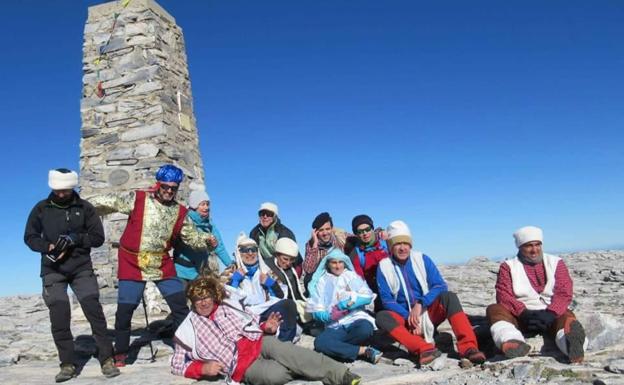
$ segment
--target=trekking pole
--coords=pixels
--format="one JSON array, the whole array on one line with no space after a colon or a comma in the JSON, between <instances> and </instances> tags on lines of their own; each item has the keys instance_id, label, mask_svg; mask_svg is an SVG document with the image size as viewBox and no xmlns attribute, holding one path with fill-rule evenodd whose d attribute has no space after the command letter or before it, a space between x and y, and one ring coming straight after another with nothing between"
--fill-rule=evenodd
<instances>
[{"instance_id":1,"label":"trekking pole","mask_svg":"<svg viewBox=\"0 0 624 385\"><path fill-rule=\"evenodd\" d=\"M147 307L144 294L143 292L142 297L142 301L146 324L146 330L150 331L149 330L149 324ZM155 362L155 352L153 346L151 336L149 339L149 343L151 355L150 362Z\"/></svg>"}]
</instances>

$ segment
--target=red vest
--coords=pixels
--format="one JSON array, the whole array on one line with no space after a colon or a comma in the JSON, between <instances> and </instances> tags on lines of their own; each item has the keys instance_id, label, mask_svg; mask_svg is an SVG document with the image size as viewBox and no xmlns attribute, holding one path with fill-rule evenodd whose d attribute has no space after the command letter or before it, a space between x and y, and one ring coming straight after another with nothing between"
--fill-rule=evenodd
<instances>
[{"instance_id":1,"label":"red vest","mask_svg":"<svg viewBox=\"0 0 624 385\"><path fill-rule=\"evenodd\" d=\"M142 269L139 263L139 258L142 234L143 220L145 212L147 192L138 190L136 194L134 206L129 218L123 234L120 239L120 246L118 252L118 279L123 280L127 280L144 281ZM182 228L188 209L178 203L178 213L171 237L167 240L163 240L165 247L161 257L162 259L159 269L162 273L160 279L170 278L176 276L175 266L173 260L169 254L173 240L178 237Z\"/></svg>"}]
</instances>

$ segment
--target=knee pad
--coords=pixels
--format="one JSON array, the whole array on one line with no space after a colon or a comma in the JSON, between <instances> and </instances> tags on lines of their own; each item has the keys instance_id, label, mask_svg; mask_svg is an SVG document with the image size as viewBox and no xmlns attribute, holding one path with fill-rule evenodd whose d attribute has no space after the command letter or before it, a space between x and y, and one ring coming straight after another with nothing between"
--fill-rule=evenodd
<instances>
[{"instance_id":1,"label":"knee pad","mask_svg":"<svg viewBox=\"0 0 624 385\"><path fill-rule=\"evenodd\" d=\"M463 311L461 304L457 295L454 292L448 291L443 293L439 295L440 302L443 306L446 311L447 318L459 312Z\"/></svg>"},{"instance_id":2,"label":"knee pad","mask_svg":"<svg viewBox=\"0 0 624 385\"><path fill-rule=\"evenodd\" d=\"M117 309L115 317L115 330L130 330L131 324L132 316L137 306L138 305L132 304L126 304L122 303L117 305Z\"/></svg>"},{"instance_id":3,"label":"knee pad","mask_svg":"<svg viewBox=\"0 0 624 385\"><path fill-rule=\"evenodd\" d=\"M169 295L164 298L169 306L171 310L171 314L174 322L174 329L178 327L189 313L189 309L186 303L186 297L183 292L179 292Z\"/></svg>"},{"instance_id":4,"label":"knee pad","mask_svg":"<svg viewBox=\"0 0 624 385\"><path fill-rule=\"evenodd\" d=\"M399 326L398 322L392 315L389 311L382 311L377 314L375 321L378 328L386 331L390 331Z\"/></svg>"}]
</instances>

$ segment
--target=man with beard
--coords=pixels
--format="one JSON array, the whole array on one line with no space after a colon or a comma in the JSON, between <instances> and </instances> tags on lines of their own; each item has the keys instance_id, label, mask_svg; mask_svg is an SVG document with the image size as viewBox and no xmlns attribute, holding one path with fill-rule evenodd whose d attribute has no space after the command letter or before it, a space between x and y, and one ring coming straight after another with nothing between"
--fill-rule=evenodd
<instances>
[{"instance_id":1,"label":"man with beard","mask_svg":"<svg viewBox=\"0 0 624 385\"><path fill-rule=\"evenodd\" d=\"M336 248L343 252L347 236L346 231L333 227L333 221L329 213L323 212L316 216L312 224L312 232L310 240L305 244L305 258L303 263L304 283L306 290L310 280L317 269L320 262L328 253L331 248Z\"/></svg>"},{"instance_id":2,"label":"man with beard","mask_svg":"<svg viewBox=\"0 0 624 385\"><path fill-rule=\"evenodd\" d=\"M50 170L48 183L52 191L48 197L35 205L30 214L25 229L24 240L31 250L41 253L41 274L43 286L43 299L49 310L52 335L59 355L61 371L55 377L56 382L67 381L77 375L74 359L74 343L71 331L71 309L67 291L68 284L76 296L91 327L98 350L98 356L103 374L107 377L115 377L121 373L114 365L112 344L106 335L107 328L106 321L99 299L99 288L93 269L90 254L91 247L100 247L104 241L104 232L102 224L93 206L88 202L82 199L74 189L78 184L78 174L62 167L54 170Z\"/></svg>"},{"instance_id":3,"label":"man with beard","mask_svg":"<svg viewBox=\"0 0 624 385\"><path fill-rule=\"evenodd\" d=\"M492 336L496 345L508 359L527 355L532 347L525 342L524 334L534 335L541 334L553 337L557 346L569 359L571 363L579 363L583 361L587 341L583 327L569 309L573 294L573 284L564 260L556 256L544 253L542 249L543 233L539 227L528 226L518 229L513 235L518 252L516 257L501 263L496 284L496 297L497 303L489 306L486 311Z\"/></svg>"},{"instance_id":4,"label":"man with beard","mask_svg":"<svg viewBox=\"0 0 624 385\"><path fill-rule=\"evenodd\" d=\"M116 334L115 349L116 366L125 366L129 347L132 314L139 304L147 281L153 281L171 309L174 329L184 320L189 310L187 306L182 282L177 278L174 263L169 253L173 243L177 239L195 249L216 248L217 239L209 232L200 232L187 216L187 208L177 202L175 196L184 176L182 170L172 165L167 164L160 167L156 174L157 183L148 191L138 190L123 198L113 194L95 197L90 200L102 215L117 212L129 215L128 222L119 242L118 261L118 300L115 325Z\"/></svg>"}]
</instances>

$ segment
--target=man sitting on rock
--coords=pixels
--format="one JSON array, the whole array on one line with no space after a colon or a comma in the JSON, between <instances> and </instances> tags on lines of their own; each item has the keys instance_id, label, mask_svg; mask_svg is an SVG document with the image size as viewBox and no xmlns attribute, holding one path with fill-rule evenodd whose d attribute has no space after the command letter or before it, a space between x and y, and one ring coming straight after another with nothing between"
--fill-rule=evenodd
<instances>
[{"instance_id":1,"label":"man sitting on rock","mask_svg":"<svg viewBox=\"0 0 624 385\"><path fill-rule=\"evenodd\" d=\"M542 249L543 233L541 229L533 226L526 226L518 230L513 234L518 251L517 257L502 263L499 270L496 286L496 303L487 307L487 315L493 340L508 359L527 355L531 348L525 341L523 333L548 335L554 337L557 346L569 359L571 363L579 363L583 361L587 341L583 327L568 308L572 300L573 286L567 267L561 258L543 253Z\"/></svg>"},{"instance_id":2,"label":"man sitting on rock","mask_svg":"<svg viewBox=\"0 0 624 385\"><path fill-rule=\"evenodd\" d=\"M347 234L344 230L340 229L334 227L332 218L328 212L323 212L316 216L312 224L312 231L310 239L305 245L305 258L302 266L304 274L304 284L306 289L310 280L317 269L321 260L334 248L344 251Z\"/></svg>"},{"instance_id":3,"label":"man sitting on rock","mask_svg":"<svg viewBox=\"0 0 624 385\"><path fill-rule=\"evenodd\" d=\"M448 291L446 283L432 260L421 252L412 250L412 241L410 229L403 221L393 221L387 228L388 246L392 256L380 260L377 271L377 282L382 304L384 310L377 313L376 322L378 327L386 332L395 340L406 347L409 353L417 355L421 366L430 363L441 354L434 344L433 336L436 326L448 319L457 340L457 349L461 357L478 364L485 362L485 355L478 349L477 338L456 294Z\"/></svg>"}]
</instances>

